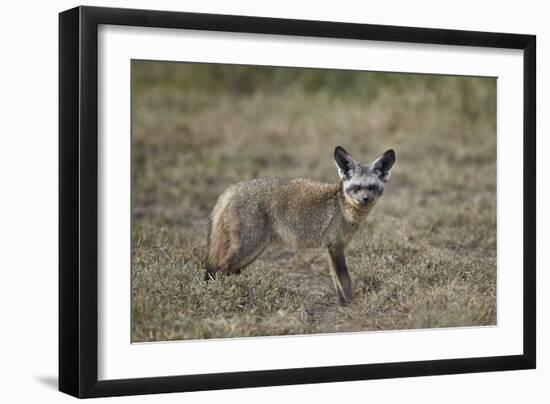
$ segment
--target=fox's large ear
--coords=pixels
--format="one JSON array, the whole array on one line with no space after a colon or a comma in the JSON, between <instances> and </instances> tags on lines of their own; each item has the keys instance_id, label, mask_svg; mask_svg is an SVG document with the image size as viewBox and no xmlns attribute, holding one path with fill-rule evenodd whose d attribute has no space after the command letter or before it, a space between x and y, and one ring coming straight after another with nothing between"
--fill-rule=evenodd
<instances>
[{"instance_id":1,"label":"fox's large ear","mask_svg":"<svg viewBox=\"0 0 550 404\"><path fill-rule=\"evenodd\" d=\"M345 151L341 146L336 146L334 153L334 157L337 168L341 179L345 180L351 177L357 165L357 164L350 154Z\"/></svg>"},{"instance_id":2,"label":"fox's large ear","mask_svg":"<svg viewBox=\"0 0 550 404\"><path fill-rule=\"evenodd\" d=\"M381 179L387 181L390 175L390 171L394 164L396 159L395 152L391 149L390 149L375 159L375 160L372 164L372 169L378 172Z\"/></svg>"}]
</instances>

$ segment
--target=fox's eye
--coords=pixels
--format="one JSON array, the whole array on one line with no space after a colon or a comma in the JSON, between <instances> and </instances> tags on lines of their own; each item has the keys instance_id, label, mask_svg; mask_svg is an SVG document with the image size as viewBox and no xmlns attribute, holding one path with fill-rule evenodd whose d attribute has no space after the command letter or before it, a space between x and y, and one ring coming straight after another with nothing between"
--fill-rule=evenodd
<instances>
[{"instance_id":1,"label":"fox's eye","mask_svg":"<svg viewBox=\"0 0 550 404\"><path fill-rule=\"evenodd\" d=\"M377 187L375 185L371 184L367 186L367 190L373 192L371 191L375 191Z\"/></svg>"},{"instance_id":2,"label":"fox's eye","mask_svg":"<svg viewBox=\"0 0 550 404\"><path fill-rule=\"evenodd\" d=\"M354 192L358 192L359 191L361 187L358 185L356 185L352 187L352 191Z\"/></svg>"}]
</instances>

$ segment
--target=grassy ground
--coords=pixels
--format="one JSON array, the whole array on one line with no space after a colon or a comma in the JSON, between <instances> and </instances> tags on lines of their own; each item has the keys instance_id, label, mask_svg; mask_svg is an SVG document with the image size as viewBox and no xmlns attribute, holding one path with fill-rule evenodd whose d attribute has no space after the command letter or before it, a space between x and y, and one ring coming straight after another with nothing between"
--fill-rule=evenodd
<instances>
[{"instance_id":1,"label":"grassy ground","mask_svg":"<svg viewBox=\"0 0 550 404\"><path fill-rule=\"evenodd\" d=\"M496 324L496 81L492 79L339 72L133 62L133 177L132 336L133 342L186 339L486 325ZM338 179L331 153L339 143L361 161L369 161L388 148L394 148L398 157L387 190L346 251L356 300L348 307L338 307L324 252L317 250L293 251L285 247L273 246L239 276L224 277L206 284L202 281L208 216L219 194L231 183L262 176L305 177L334 183Z\"/></svg>"}]
</instances>

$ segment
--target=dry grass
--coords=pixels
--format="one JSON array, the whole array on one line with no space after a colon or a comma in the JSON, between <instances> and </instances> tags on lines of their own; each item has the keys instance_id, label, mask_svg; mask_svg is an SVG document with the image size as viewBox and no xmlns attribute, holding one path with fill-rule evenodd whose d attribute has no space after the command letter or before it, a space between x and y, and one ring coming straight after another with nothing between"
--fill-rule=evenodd
<instances>
[{"instance_id":1,"label":"dry grass","mask_svg":"<svg viewBox=\"0 0 550 404\"><path fill-rule=\"evenodd\" d=\"M496 81L492 79L313 71L262 69L134 62L133 135L133 174L132 341L144 341L442 327L496 324ZM317 250L294 251L274 245L240 275L223 278L205 284L202 280L207 218L219 194L231 183L260 176L305 177L331 182L338 180L331 153L339 143L360 160L369 161L389 147L396 149L397 161L385 194L346 251L356 299L349 307L338 307L324 252Z\"/></svg>"}]
</instances>

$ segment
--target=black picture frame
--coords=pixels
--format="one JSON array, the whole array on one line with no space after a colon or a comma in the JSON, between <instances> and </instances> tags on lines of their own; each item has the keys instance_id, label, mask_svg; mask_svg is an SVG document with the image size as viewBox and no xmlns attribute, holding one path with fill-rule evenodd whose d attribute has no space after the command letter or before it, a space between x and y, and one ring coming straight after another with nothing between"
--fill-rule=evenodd
<instances>
[{"instance_id":1,"label":"black picture frame","mask_svg":"<svg viewBox=\"0 0 550 404\"><path fill-rule=\"evenodd\" d=\"M528 35L403 27L318 21L143 10L86 7L77 7L59 14L59 355L59 390L79 398L283 385L495 371L535 368L536 364L536 200L536 144L535 131L536 111L536 36ZM523 355L490 357L289 369L98 381L98 93L98 28L100 24L169 28L350 39L517 49L523 50L524 69L523 112L524 169L523 290Z\"/></svg>"}]
</instances>

